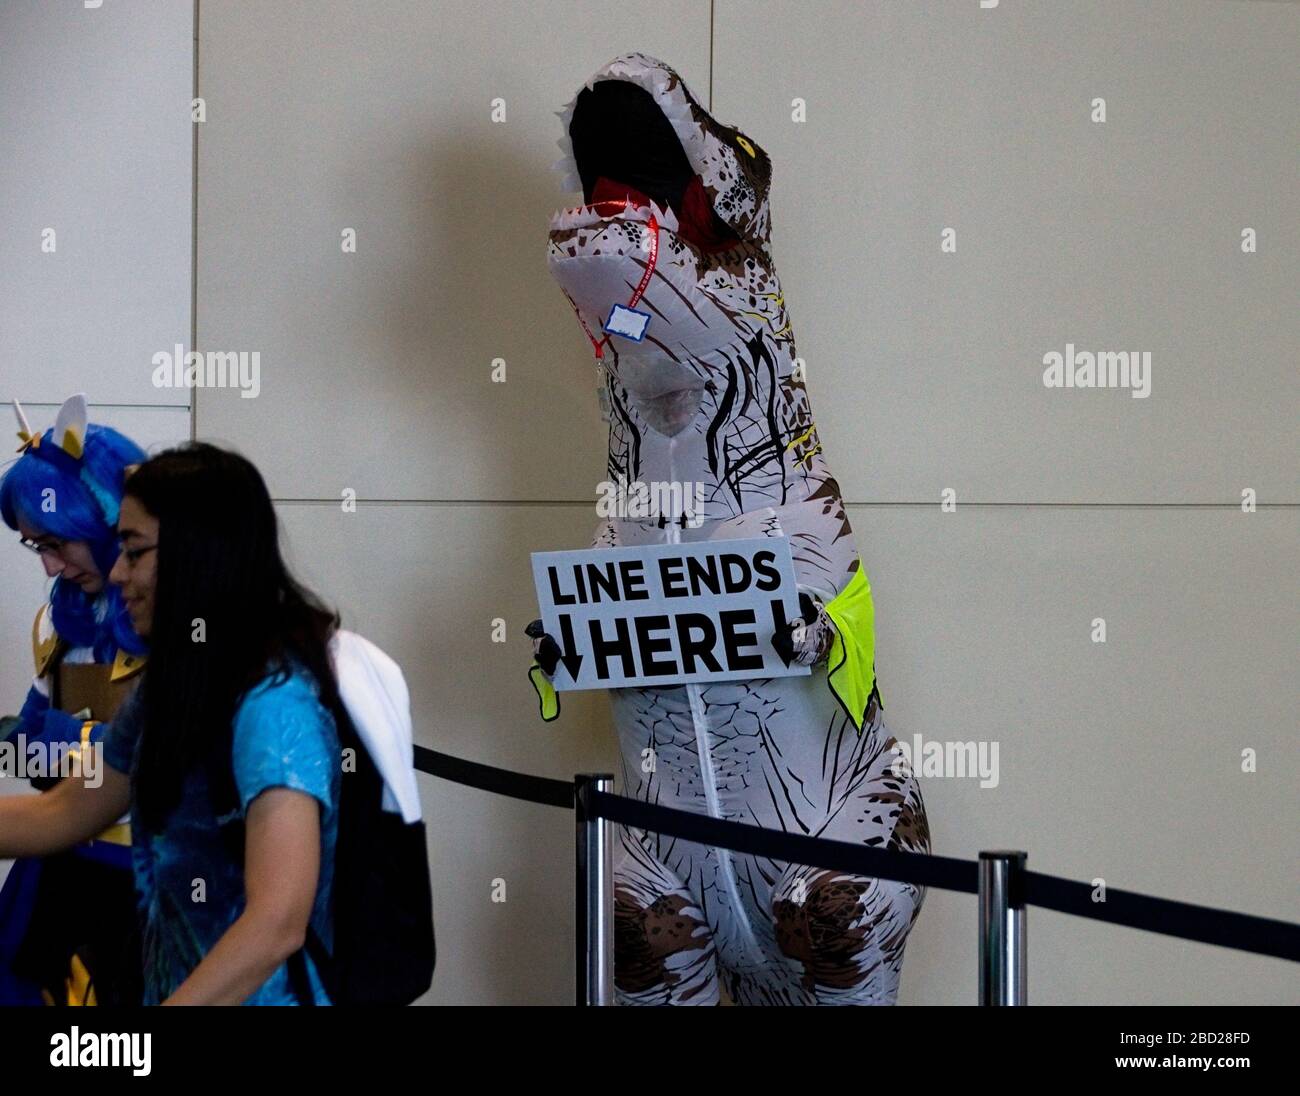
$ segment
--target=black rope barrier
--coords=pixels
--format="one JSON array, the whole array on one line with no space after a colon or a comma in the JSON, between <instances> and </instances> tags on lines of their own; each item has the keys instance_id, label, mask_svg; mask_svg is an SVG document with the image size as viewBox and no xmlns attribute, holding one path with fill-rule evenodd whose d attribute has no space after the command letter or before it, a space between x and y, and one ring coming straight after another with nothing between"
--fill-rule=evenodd
<instances>
[{"instance_id":1,"label":"black rope barrier","mask_svg":"<svg viewBox=\"0 0 1300 1096\"><path fill-rule=\"evenodd\" d=\"M1027 870L1023 880L1025 899L1029 904L1073 915L1248 952L1300 962L1300 925L1107 887L1104 892L1104 901L1094 900L1093 885Z\"/></svg>"},{"instance_id":2,"label":"black rope barrier","mask_svg":"<svg viewBox=\"0 0 1300 1096\"><path fill-rule=\"evenodd\" d=\"M779 861L965 893L978 893L978 864L974 861L878 848L784 832L714 818L593 790L585 805L591 816L701 844ZM1300 962L1300 925L1107 887L1104 901L1094 901L1092 885L1027 870L1019 882L1026 903L1055 911L1203 943ZM512 772L415 746L415 767L420 771L458 783L518 799L569 809L576 805L573 783Z\"/></svg>"},{"instance_id":3,"label":"black rope barrier","mask_svg":"<svg viewBox=\"0 0 1300 1096\"><path fill-rule=\"evenodd\" d=\"M593 814L616 822L702 844L761 856L768 859L968 893L978 893L978 867L973 861L886 849L771 830L742 823L730 822L594 790L589 796L589 808Z\"/></svg>"},{"instance_id":4,"label":"black rope barrier","mask_svg":"<svg viewBox=\"0 0 1300 1096\"><path fill-rule=\"evenodd\" d=\"M457 783L517 799L568 809L574 808L575 792L573 782L517 773L456 757L416 745L414 749L416 770Z\"/></svg>"}]
</instances>

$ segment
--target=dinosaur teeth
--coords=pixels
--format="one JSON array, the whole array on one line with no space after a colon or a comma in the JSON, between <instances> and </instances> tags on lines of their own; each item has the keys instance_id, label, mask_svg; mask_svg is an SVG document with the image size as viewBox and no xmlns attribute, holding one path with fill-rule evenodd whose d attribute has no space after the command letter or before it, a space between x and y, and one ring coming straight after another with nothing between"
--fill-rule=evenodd
<instances>
[{"instance_id":1,"label":"dinosaur teeth","mask_svg":"<svg viewBox=\"0 0 1300 1096\"><path fill-rule=\"evenodd\" d=\"M559 231L571 228L582 227L587 221L582 218L582 207L561 210L551 216L549 226L551 231Z\"/></svg>"},{"instance_id":2,"label":"dinosaur teeth","mask_svg":"<svg viewBox=\"0 0 1300 1096\"><path fill-rule=\"evenodd\" d=\"M651 205L654 211L655 217L661 228L676 232L679 227L676 217L671 208L667 206L660 206L652 201Z\"/></svg>"},{"instance_id":3,"label":"dinosaur teeth","mask_svg":"<svg viewBox=\"0 0 1300 1096\"><path fill-rule=\"evenodd\" d=\"M550 218L549 226L552 231L595 226L613 219L599 214L591 206L580 205L559 211Z\"/></svg>"},{"instance_id":4,"label":"dinosaur teeth","mask_svg":"<svg viewBox=\"0 0 1300 1096\"><path fill-rule=\"evenodd\" d=\"M552 215L548 226L552 232L593 226L614 221L648 223L652 214L662 229L672 232L678 231L678 222L671 208L652 202L649 208L629 206L613 215L602 215L591 206L585 205L564 209ZM581 189L581 183L575 180L574 189Z\"/></svg>"},{"instance_id":5,"label":"dinosaur teeth","mask_svg":"<svg viewBox=\"0 0 1300 1096\"><path fill-rule=\"evenodd\" d=\"M561 173L561 189L568 192L581 190L581 183L579 179L570 132L570 128L580 91L559 111L555 112L562 122L562 135L556 143L563 155L552 165L553 169Z\"/></svg>"},{"instance_id":6,"label":"dinosaur teeth","mask_svg":"<svg viewBox=\"0 0 1300 1096\"><path fill-rule=\"evenodd\" d=\"M557 139L556 143L563 155L552 164L552 169L561 173L561 189L567 191L581 190L581 186L571 140L568 129L572 113L572 103L562 111L556 112L564 121L564 135Z\"/></svg>"}]
</instances>

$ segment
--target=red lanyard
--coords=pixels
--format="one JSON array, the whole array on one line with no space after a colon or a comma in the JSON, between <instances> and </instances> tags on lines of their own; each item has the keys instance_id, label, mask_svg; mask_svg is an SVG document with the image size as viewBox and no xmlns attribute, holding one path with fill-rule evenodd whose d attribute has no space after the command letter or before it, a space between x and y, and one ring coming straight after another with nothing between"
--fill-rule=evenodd
<instances>
[{"instance_id":1,"label":"red lanyard","mask_svg":"<svg viewBox=\"0 0 1300 1096\"><path fill-rule=\"evenodd\" d=\"M598 361L604 358L601 344L608 341L609 336L605 335L603 339L599 342L593 336L588 326L582 318L577 306L573 301L566 291L562 290L564 294L573 308L576 316L584 332L593 346L595 357Z\"/></svg>"},{"instance_id":2,"label":"red lanyard","mask_svg":"<svg viewBox=\"0 0 1300 1096\"><path fill-rule=\"evenodd\" d=\"M649 248L649 258L642 276L626 307L632 310L639 303L654 271L657 261L659 234L659 225L652 211L648 223L652 233ZM568 293L562 290L574 310L578 320L594 349L595 357L598 361L603 359L602 345L610 340L608 333L598 342L581 316L578 307ZM624 209L629 203L625 200L596 203L598 205L615 205Z\"/></svg>"},{"instance_id":3,"label":"red lanyard","mask_svg":"<svg viewBox=\"0 0 1300 1096\"><path fill-rule=\"evenodd\" d=\"M627 305L628 309L633 309L640 300L654 271L657 259L659 231L657 221L652 211L649 217L649 226L652 233L649 248L649 258L645 269L638 285Z\"/></svg>"}]
</instances>

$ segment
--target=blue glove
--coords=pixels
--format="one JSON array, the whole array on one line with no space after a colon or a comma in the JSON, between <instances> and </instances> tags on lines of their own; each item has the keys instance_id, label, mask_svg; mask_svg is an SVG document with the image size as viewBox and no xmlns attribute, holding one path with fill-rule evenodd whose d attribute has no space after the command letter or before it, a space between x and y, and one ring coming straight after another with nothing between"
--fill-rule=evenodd
<instances>
[{"instance_id":1,"label":"blue glove","mask_svg":"<svg viewBox=\"0 0 1300 1096\"><path fill-rule=\"evenodd\" d=\"M86 720L80 715L74 715L50 707L42 714L42 731L36 739L47 752L47 766L56 765L58 757L64 752L54 748L62 744L79 746L81 742L81 731ZM45 776L29 776L29 782L34 789L44 791L58 783L62 777L56 773L52 772Z\"/></svg>"},{"instance_id":2,"label":"blue glove","mask_svg":"<svg viewBox=\"0 0 1300 1096\"><path fill-rule=\"evenodd\" d=\"M9 739L15 739L19 733L25 734L29 740L39 737L43 731L43 718L50 705L49 699L34 686L31 686L19 715L20 724L9 734Z\"/></svg>"},{"instance_id":3,"label":"blue glove","mask_svg":"<svg viewBox=\"0 0 1300 1096\"><path fill-rule=\"evenodd\" d=\"M49 709L44 713L40 739L47 747L62 743L79 745L81 741L81 731L86 719L55 709Z\"/></svg>"}]
</instances>

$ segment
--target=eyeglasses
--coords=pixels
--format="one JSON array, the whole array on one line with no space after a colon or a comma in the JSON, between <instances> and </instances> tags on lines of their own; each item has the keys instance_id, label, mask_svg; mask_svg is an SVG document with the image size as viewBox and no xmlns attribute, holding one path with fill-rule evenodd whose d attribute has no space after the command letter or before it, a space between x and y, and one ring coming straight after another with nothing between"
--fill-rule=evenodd
<instances>
[{"instance_id":1,"label":"eyeglasses","mask_svg":"<svg viewBox=\"0 0 1300 1096\"><path fill-rule=\"evenodd\" d=\"M129 566L134 567L143 556L152 551L157 550L158 544L131 548L121 548L121 554Z\"/></svg>"},{"instance_id":2,"label":"eyeglasses","mask_svg":"<svg viewBox=\"0 0 1300 1096\"><path fill-rule=\"evenodd\" d=\"M25 536L20 536L20 545L43 557L59 555L68 542L55 540L36 541Z\"/></svg>"}]
</instances>

